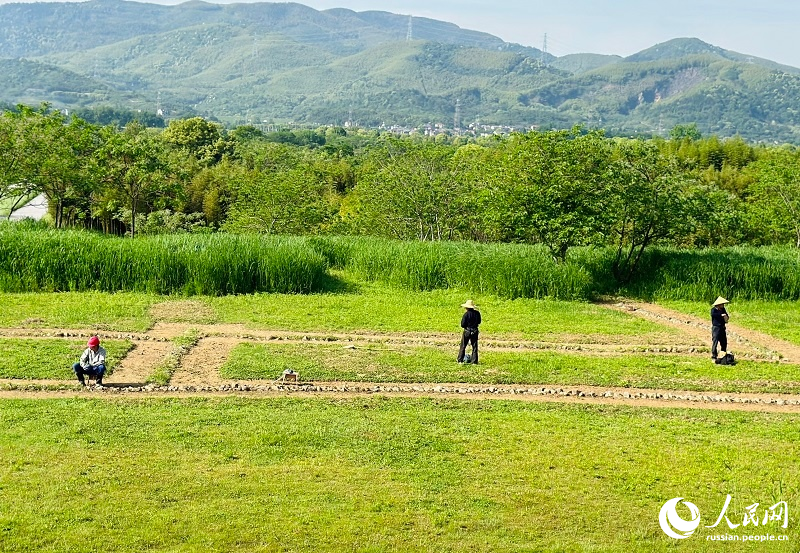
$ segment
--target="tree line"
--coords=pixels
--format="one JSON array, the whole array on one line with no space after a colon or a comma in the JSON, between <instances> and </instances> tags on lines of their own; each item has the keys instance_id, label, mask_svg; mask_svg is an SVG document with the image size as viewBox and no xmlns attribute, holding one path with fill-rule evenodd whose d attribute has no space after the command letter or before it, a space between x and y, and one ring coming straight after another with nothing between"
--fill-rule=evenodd
<instances>
[{"instance_id":1,"label":"tree line","mask_svg":"<svg viewBox=\"0 0 800 553\"><path fill-rule=\"evenodd\" d=\"M123 127L91 123L43 106L36 108L21 106L5 110L0 118L0 203L38 193L47 197L54 226L87 228L130 235L172 232L209 232L373 235L408 240L464 240L544 244L555 259L564 259L574 246L611 246L616 252L614 271L621 281L629 276L649 244L691 247L784 244L800 247L800 154L796 147L752 145L739 138L701 137L692 124L674 128L669 139L608 138L600 131L546 131L471 139L444 135L434 138L338 128L265 133L252 125L228 129L199 117L170 121L166 128L153 128L132 120Z\"/></svg>"}]
</instances>

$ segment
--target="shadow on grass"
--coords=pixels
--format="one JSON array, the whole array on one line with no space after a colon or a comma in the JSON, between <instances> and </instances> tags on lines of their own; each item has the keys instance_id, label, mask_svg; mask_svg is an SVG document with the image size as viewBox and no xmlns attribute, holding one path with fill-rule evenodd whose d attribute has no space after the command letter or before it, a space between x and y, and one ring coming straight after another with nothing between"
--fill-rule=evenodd
<instances>
[{"instance_id":1,"label":"shadow on grass","mask_svg":"<svg viewBox=\"0 0 800 553\"><path fill-rule=\"evenodd\" d=\"M321 277L320 286L316 293L327 294L360 294L363 290L362 286L355 282L344 278L342 275L326 273Z\"/></svg>"}]
</instances>

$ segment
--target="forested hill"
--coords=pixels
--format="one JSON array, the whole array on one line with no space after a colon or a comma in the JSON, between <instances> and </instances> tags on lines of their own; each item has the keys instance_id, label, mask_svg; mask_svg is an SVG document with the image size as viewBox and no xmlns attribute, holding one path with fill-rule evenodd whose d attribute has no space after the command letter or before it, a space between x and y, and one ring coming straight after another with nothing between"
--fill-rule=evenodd
<instances>
[{"instance_id":1,"label":"forested hill","mask_svg":"<svg viewBox=\"0 0 800 553\"><path fill-rule=\"evenodd\" d=\"M626 58L585 54L555 58L534 48L507 43L495 36L440 21L378 11L356 12L345 9L316 10L296 3L212 4L196 1L170 6L113 0L93 0L88 2L0 4L0 52L4 78L0 84L0 102L37 104L43 100L64 108L108 106L154 112L160 107L168 118L196 114L234 124L270 122L315 124L416 125L430 123L466 127L473 123L565 128L577 124L606 128L610 134L664 133L675 125L696 122L700 132L774 142L800 142L800 70L719 48L695 39L675 39Z\"/></svg>"}]
</instances>

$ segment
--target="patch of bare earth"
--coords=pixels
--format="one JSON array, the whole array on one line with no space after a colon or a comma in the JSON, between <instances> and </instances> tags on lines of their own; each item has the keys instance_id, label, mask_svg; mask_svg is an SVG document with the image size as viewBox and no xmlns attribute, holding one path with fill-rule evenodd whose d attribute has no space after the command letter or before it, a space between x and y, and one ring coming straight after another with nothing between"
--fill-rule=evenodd
<instances>
[{"instance_id":1,"label":"patch of bare earth","mask_svg":"<svg viewBox=\"0 0 800 553\"><path fill-rule=\"evenodd\" d=\"M142 386L155 369L163 360L173 347L170 342L137 342L109 377L104 380L108 385L121 386Z\"/></svg>"},{"instance_id":2,"label":"patch of bare earth","mask_svg":"<svg viewBox=\"0 0 800 553\"><path fill-rule=\"evenodd\" d=\"M171 378L170 385L175 386L218 386L224 382L220 375L219 370L227 359L232 349L242 341L238 339L226 337L209 337L203 339L182 358L180 365Z\"/></svg>"}]
</instances>

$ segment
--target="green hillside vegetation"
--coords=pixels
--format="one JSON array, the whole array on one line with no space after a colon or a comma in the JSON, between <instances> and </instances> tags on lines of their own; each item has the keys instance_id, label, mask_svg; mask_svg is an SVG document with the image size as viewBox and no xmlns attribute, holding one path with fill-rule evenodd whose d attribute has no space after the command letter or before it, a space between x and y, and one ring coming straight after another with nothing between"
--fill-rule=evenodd
<instances>
[{"instance_id":1,"label":"green hillside vegetation","mask_svg":"<svg viewBox=\"0 0 800 553\"><path fill-rule=\"evenodd\" d=\"M619 62L623 59L620 56L584 53L579 54L570 54L559 57L551 62L549 65L560 70L577 75Z\"/></svg>"},{"instance_id":2,"label":"green hillside vegetation","mask_svg":"<svg viewBox=\"0 0 800 553\"><path fill-rule=\"evenodd\" d=\"M95 104L99 102L125 104L127 100L135 95L120 92L107 84L87 77L76 72L53 65L27 60L0 59L0 71L4 75L2 97L9 102L37 104L44 98L57 103L74 107Z\"/></svg>"},{"instance_id":3,"label":"green hillside vegetation","mask_svg":"<svg viewBox=\"0 0 800 553\"><path fill-rule=\"evenodd\" d=\"M192 1L172 7L116 0L97 0L81 3L0 4L0 15L7 23L0 31L0 45L9 78L0 88L0 102L7 104L50 102L54 107L71 109L106 106L156 112L158 106L168 119L196 114L233 126L264 121L312 126L353 122L366 126L442 124L451 126L457 101L462 128L477 124L566 129L581 124L617 135L663 135L675 125L695 123L703 133L770 142L797 142L799 133L795 108L800 102L800 69L716 47L694 38L674 39L625 58L587 53L555 58L534 48L507 43L494 36L440 21L376 11L356 12L345 9L316 10L299 4L262 3L219 5Z\"/></svg>"},{"instance_id":4,"label":"green hillside vegetation","mask_svg":"<svg viewBox=\"0 0 800 553\"><path fill-rule=\"evenodd\" d=\"M774 72L760 65L737 63L706 54L662 61L632 62L626 61L610 65L544 86L522 97L529 104L544 104L576 119L583 117L590 126L603 127L616 134L662 130L691 119L704 131L723 136L739 134L792 142L800 139L800 118L791 98L800 95L800 75Z\"/></svg>"}]
</instances>

